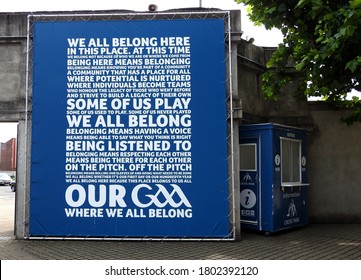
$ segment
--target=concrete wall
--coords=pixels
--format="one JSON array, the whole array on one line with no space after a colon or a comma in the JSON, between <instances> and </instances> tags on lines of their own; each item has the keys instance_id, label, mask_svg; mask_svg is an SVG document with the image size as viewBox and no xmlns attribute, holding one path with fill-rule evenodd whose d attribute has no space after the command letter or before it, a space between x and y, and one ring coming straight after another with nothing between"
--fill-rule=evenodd
<instances>
[{"instance_id":1,"label":"concrete wall","mask_svg":"<svg viewBox=\"0 0 361 280\"><path fill-rule=\"evenodd\" d=\"M0 14L0 121L17 121L24 118L25 110L25 81L26 77L25 73L26 69L26 18L27 20L26 14Z\"/></svg>"},{"instance_id":2,"label":"concrete wall","mask_svg":"<svg viewBox=\"0 0 361 280\"><path fill-rule=\"evenodd\" d=\"M26 106L26 70L27 30L27 14L23 13L17 14L0 14L0 122L18 122L18 141L19 145L17 151L18 162L17 169L17 186L15 212L15 219L21 222L16 225L15 235L18 237L22 236L27 222L28 214L24 205L29 201L29 194L27 186L29 175L28 168L29 152L29 126L26 120L28 115L27 109L31 108L30 99L28 103L29 107Z\"/></svg>"},{"instance_id":3,"label":"concrete wall","mask_svg":"<svg viewBox=\"0 0 361 280\"><path fill-rule=\"evenodd\" d=\"M1 43L0 46L0 84L2 85L0 88L0 94L2 101L14 101L20 99L21 75L21 53L22 49L21 43L17 42L11 42L9 43Z\"/></svg>"},{"instance_id":4,"label":"concrete wall","mask_svg":"<svg viewBox=\"0 0 361 280\"><path fill-rule=\"evenodd\" d=\"M244 40L239 44L238 52L238 79L239 95L242 101L243 117L243 123L250 123L271 122L280 123L293 126L305 127L312 126L308 110L306 97L301 95L297 94L296 90L297 86L297 76L290 64L289 68L290 74L294 76L294 81L291 81L283 90L277 101L270 100L266 100L262 92L262 75L266 69L266 64L275 48L263 48L255 46Z\"/></svg>"},{"instance_id":5,"label":"concrete wall","mask_svg":"<svg viewBox=\"0 0 361 280\"><path fill-rule=\"evenodd\" d=\"M261 88L261 76L265 69L264 50L255 46L244 40L242 40L238 48L238 92L240 100L242 100L243 121L260 122L265 119L266 111L266 102L262 95Z\"/></svg>"},{"instance_id":6,"label":"concrete wall","mask_svg":"<svg viewBox=\"0 0 361 280\"><path fill-rule=\"evenodd\" d=\"M314 122L317 125L315 130L309 135L309 154L308 159L310 172L309 177L311 183L309 192L310 220L314 222L320 222L361 223L361 147L360 143L361 131L361 123L356 123L350 126L340 122L340 118L348 113L347 111L335 111L326 105L310 104L310 112Z\"/></svg>"}]
</instances>

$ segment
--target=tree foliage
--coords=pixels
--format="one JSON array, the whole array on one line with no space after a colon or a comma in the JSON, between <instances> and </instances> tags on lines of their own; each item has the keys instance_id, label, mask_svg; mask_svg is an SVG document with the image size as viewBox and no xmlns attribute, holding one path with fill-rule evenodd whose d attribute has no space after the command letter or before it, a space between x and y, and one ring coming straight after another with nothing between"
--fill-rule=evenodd
<instances>
[{"instance_id":1,"label":"tree foliage","mask_svg":"<svg viewBox=\"0 0 361 280\"><path fill-rule=\"evenodd\" d=\"M263 90L268 97L276 98L280 89L290 78L287 74L286 68L288 59L293 59L295 67L299 72L301 79L299 90L310 96L322 97L326 101L330 102L341 108L351 108L353 113L344 120L348 123L361 122L361 112L360 108L361 102L358 97L347 98L352 90L361 91L361 0L342 1L338 0L275 0L271 1L257 0L236 0L236 2L245 4L250 6L250 19L255 23L264 25L267 29L278 28L284 35L283 43L279 45L276 51L267 65L268 70L263 76Z\"/></svg>"}]
</instances>

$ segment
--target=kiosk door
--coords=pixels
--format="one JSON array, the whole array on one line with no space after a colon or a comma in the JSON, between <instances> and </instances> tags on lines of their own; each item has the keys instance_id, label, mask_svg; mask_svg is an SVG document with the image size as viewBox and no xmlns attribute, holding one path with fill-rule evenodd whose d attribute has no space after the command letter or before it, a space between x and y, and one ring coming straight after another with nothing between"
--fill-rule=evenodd
<instances>
[{"instance_id":1,"label":"kiosk door","mask_svg":"<svg viewBox=\"0 0 361 280\"><path fill-rule=\"evenodd\" d=\"M253 138L249 139L242 139L240 142L240 192L241 223L247 227L255 229L258 229L260 224L259 199L260 195L259 184L260 161L259 160L259 138Z\"/></svg>"}]
</instances>

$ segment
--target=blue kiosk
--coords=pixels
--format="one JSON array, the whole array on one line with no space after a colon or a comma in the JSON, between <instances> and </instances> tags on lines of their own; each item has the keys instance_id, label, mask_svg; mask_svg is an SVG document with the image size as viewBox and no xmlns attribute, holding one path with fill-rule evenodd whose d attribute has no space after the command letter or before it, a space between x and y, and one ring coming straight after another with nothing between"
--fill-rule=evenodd
<instances>
[{"instance_id":1,"label":"blue kiosk","mask_svg":"<svg viewBox=\"0 0 361 280\"><path fill-rule=\"evenodd\" d=\"M302 226L308 224L308 198L307 200L308 188L306 150L307 146L306 141L306 131L301 129L270 123L265 124L243 125L240 128L240 186L241 220L242 228L261 231L268 235L281 230Z\"/></svg>"}]
</instances>

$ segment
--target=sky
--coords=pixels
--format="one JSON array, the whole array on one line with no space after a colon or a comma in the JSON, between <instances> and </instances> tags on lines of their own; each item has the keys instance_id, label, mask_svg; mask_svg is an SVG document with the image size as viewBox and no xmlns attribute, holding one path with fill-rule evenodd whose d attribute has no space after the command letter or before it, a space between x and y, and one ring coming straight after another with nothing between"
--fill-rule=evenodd
<instances>
[{"instance_id":1,"label":"sky","mask_svg":"<svg viewBox=\"0 0 361 280\"><path fill-rule=\"evenodd\" d=\"M4 143L11 139L12 138L16 138L17 136L17 124L15 123L0 123L0 143Z\"/></svg>"},{"instance_id":2,"label":"sky","mask_svg":"<svg viewBox=\"0 0 361 280\"><path fill-rule=\"evenodd\" d=\"M0 12L24 12L47 11L61 11L84 10L105 10L114 9L140 11L147 11L149 4L154 4L158 6L158 11L162 11L170 9L196 7L212 8L241 10L241 21L243 33L243 38L247 40L251 38L255 39L254 44L258 46L263 46L267 47L276 46L282 41L282 33L278 30L266 30L262 27L256 27L249 20L247 16L246 7L237 3L233 0L66 0L56 1L50 0L46 1L42 0L13 0L9 1L3 1L0 6ZM5 142L12 138L17 136L17 131L16 124L12 123L0 123L0 142Z\"/></svg>"}]
</instances>

